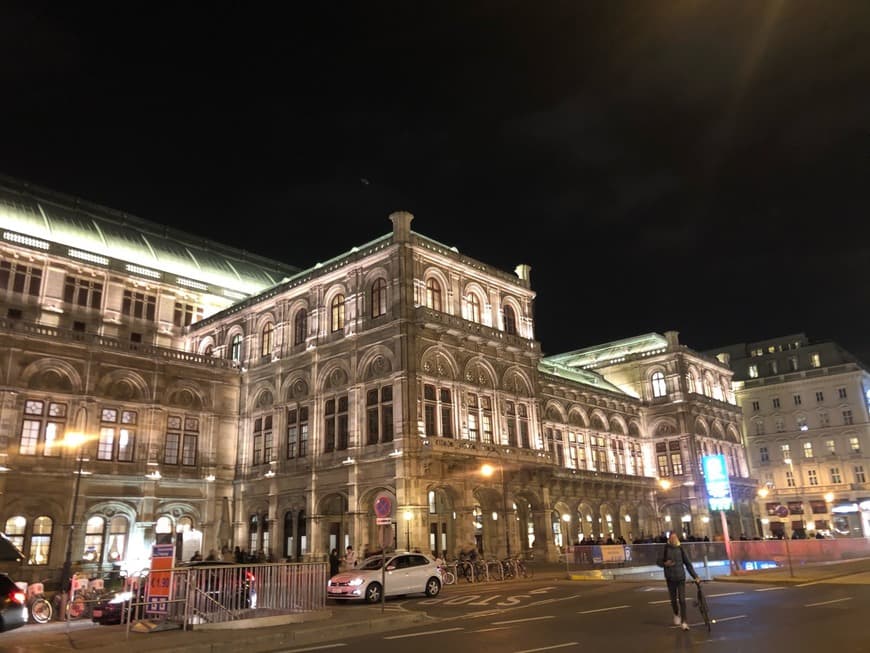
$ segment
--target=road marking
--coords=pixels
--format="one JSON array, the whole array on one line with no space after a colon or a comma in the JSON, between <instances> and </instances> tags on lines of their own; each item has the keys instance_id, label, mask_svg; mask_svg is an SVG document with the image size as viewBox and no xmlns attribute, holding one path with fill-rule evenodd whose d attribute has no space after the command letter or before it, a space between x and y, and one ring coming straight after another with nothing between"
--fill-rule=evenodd
<instances>
[{"instance_id":1,"label":"road marking","mask_svg":"<svg viewBox=\"0 0 870 653\"><path fill-rule=\"evenodd\" d=\"M727 617L719 618L712 618L711 621L713 623L718 623L738 619L747 618L748 615L739 615Z\"/></svg>"},{"instance_id":2,"label":"road marking","mask_svg":"<svg viewBox=\"0 0 870 653\"><path fill-rule=\"evenodd\" d=\"M499 627L483 628L472 631L475 632L487 632L499 630L506 629L509 627L507 626L497 626Z\"/></svg>"},{"instance_id":3,"label":"road marking","mask_svg":"<svg viewBox=\"0 0 870 653\"><path fill-rule=\"evenodd\" d=\"M804 608L805 607L813 607L835 603L852 600L852 597L847 597L845 598L837 599L809 604L805 604Z\"/></svg>"},{"instance_id":4,"label":"road marking","mask_svg":"<svg viewBox=\"0 0 870 653\"><path fill-rule=\"evenodd\" d=\"M518 623L534 621L552 619L556 617L552 615L544 616L511 620L503 621L492 622L493 625L498 625Z\"/></svg>"},{"instance_id":5,"label":"road marking","mask_svg":"<svg viewBox=\"0 0 870 653\"><path fill-rule=\"evenodd\" d=\"M769 588L765 588L755 589L754 591L758 592L775 591L787 589L786 587L767 587Z\"/></svg>"},{"instance_id":6,"label":"road marking","mask_svg":"<svg viewBox=\"0 0 870 653\"><path fill-rule=\"evenodd\" d=\"M449 628L423 632L400 635L386 636L385 635L384 639L388 640L424 636L454 631L465 630L461 627L456 627L454 628Z\"/></svg>"},{"instance_id":7,"label":"road marking","mask_svg":"<svg viewBox=\"0 0 870 653\"><path fill-rule=\"evenodd\" d=\"M566 647L579 645L579 642L570 642L551 646L532 649L528 649L520 651L514 653L534 653L538 651L543 651Z\"/></svg>"},{"instance_id":8,"label":"road marking","mask_svg":"<svg viewBox=\"0 0 870 653\"><path fill-rule=\"evenodd\" d=\"M632 606L626 605L621 605L619 606L615 606L604 608L590 610L584 611L578 611L578 614L584 614L597 613L606 611L624 609Z\"/></svg>"},{"instance_id":9,"label":"road marking","mask_svg":"<svg viewBox=\"0 0 870 653\"><path fill-rule=\"evenodd\" d=\"M732 592L724 593L712 594L708 595L709 598L735 595L739 595L744 593L743 591L740 591L736 592Z\"/></svg>"},{"instance_id":10,"label":"road marking","mask_svg":"<svg viewBox=\"0 0 870 653\"><path fill-rule=\"evenodd\" d=\"M651 605L660 604L670 603L670 600L668 599L666 600L661 600L647 602Z\"/></svg>"},{"instance_id":11,"label":"road marking","mask_svg":"<svg viewBox=\"0 0 870 653\"><path fill-rule=\"evenodd\" d=\"M306 651L311 651L320 650L338 647L343 647L348 645L345 643L336 643L332 644L302 648L288 649L281 653L300 653Z\"/></svg>"}]
</instances>

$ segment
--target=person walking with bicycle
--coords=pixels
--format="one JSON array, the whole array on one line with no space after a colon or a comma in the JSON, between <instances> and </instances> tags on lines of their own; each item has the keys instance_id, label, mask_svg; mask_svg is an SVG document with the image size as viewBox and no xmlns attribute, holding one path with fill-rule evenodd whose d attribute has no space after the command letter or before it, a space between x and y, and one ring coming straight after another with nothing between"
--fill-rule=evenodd
<instances>
[{"instance_id":1,"label":"person walking with bicycle","mask_svg":"<svg viewBox=\"0 0 870 653\"><path fill-rule=\"evenodd\" d=\"M695 571L688 553L682 545L676 532L671 532L667 542L664 546L657 561L657 565L663 568L673 613L673 623L684 630L689 630L687 619L687 607L685 591L687 570L696 583L700 583L700 578Z\"/></svg>"}]
</instances>

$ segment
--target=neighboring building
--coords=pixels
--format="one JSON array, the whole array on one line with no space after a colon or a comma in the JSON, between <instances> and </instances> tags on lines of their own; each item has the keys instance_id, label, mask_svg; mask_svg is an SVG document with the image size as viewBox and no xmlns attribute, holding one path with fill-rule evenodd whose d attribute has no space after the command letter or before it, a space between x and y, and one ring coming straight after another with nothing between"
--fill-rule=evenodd
<instances>
[{"instance_id":1,"label":"neighboring building","mask_svg":"<svg viewBox=\"0 0 870 653\"><path fill-rule=\"evenodd\" d=\"M744 429L751 470L762 483L758 501L764 536L783 537L812 537L819 533L828 536L870 536L870 485L866 479L870 470L870 417L867 410L870 397L870 375L864 364L833 341L811 342L803 333L714 349L733 368L737 401L743 410Z\"/></svg>"},{"instance_id":2,"label":"neighboring building","mask_svg":"<svg viewBox=\"0 0 870 653\"><path fill-rule=\"evenodd\" d=\"M179 559L199 550L239 548L277 558L324 560L330 548L408 547L451 555L474 544L488 556L527 552L555 560L560 546L585 538L636 538L679 527L690 535L717 537L722 525L710 517L697 461L705 452L725 454L736 508L726 513L732 534L750 529L757 519L750 513L756 482L748 477L728 367L679 344L676 332L646 335L546 358L534 336L533 292L526 264L510 275L410 230L411 214L391 214L393 231L304 271L14 180L0 178L0 330L2 373L0 420L0 525L26 553L34 580L60 568L69 542L72 559L90 569L146 566L151 543L175 539ZM63 447L74 431L91 437L79 450ZM667 493L656 483L659 475L676 481Z\"/></svg>"}]
</instances>

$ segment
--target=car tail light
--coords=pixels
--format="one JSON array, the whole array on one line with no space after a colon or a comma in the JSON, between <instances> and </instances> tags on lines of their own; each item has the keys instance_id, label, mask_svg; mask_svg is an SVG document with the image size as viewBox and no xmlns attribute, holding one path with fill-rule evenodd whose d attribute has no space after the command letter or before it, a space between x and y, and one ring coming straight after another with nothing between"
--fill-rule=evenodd
<instances>
[{"instance_id":1,"label":"car tail light","mask_svg":"<svg viewBox=\"0 0 870 653\"><path fill-rule=\"evenodd\" d=\"M255 577L253 573L249 571L246 571L245 574L246 580L250 582L251 581L255 580Z\"/></svg>"},{"instance_id":2,"label":"car tail light","mask_svg":"<svg viewBox=\"0 0 870 653\"><path fill-rule=\"evenodd\" d=\"M25 592L18 590L14 590L9 595L11 600L15 603L23 605L25 603L26 597Z\"/></svg>"}]
</instances>

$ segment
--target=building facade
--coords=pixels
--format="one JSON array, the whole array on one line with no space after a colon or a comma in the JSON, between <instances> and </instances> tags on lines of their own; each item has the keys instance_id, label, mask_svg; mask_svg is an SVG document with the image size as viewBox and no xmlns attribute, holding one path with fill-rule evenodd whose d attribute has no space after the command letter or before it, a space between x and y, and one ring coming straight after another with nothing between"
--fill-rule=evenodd
<instances>
[{"instance_id":1,"label":"building facade","mask_svg":"<svg viewBox=\"0 0 870 653\"><path fill-rule=\"evenodd\" d=\"M741 408L750 468L761 484L757 501L763 535L770 537L831 537L870 536L870 484L866 481L870 467L870 417L868 411L870 376L864 364L836 343L831 341L811 342L803 332L762 341L733 345L715 350L733 367L735 395Z\"/></svg>"},{"instance_id":2,"label":"building facade","mask_svg":"<svg viewBox=\"0 0 870 653\"><path fill-rule=\"evenodd\" d=\"M673 529L710 538L753 528L756 481L749 477L729 366L681 345L676 332L646 335L554 356L543 356L535 331L530 266L520 264L512 274L499 270L411 230L412 214L392 213L390 232L331 259L302 270L6 178L0 180L0 275L3 394L0 416L0 524L25 553L32 577L46 577L68 557L89 569L146 566L152 543L175 540L180 560L199 550L239 548L267 559L322 560L331 548L415 548L450 556L474 545L488 557L522 553L555 560L562 546L585 539L636 539ZM724 454L735 504L719 521L708 511L699 458L706 453Z\"/></svg>"}]
</instances>

